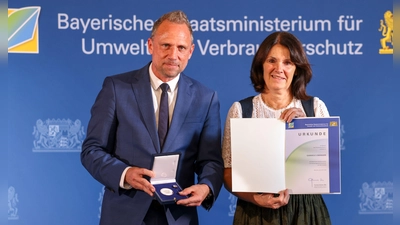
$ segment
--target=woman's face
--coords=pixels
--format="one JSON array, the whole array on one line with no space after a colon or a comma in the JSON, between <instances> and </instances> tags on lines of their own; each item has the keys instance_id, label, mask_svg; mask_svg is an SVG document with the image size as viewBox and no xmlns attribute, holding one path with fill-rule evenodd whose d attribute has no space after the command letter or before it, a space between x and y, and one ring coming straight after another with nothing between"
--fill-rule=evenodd
<instances>
[{"instance_id":1,"label":"woman's face","mask_svg":"<svg viewBox=\"0 0 400 225\"><path fill-rule=\"evenodd\" d=\"M290 88L296 68L296 65L292 62L290 58L290 54L289 49L279 44L273 46L268 54L266 59L263 65L264 79L266 86L266 92L286 91L290 91L289 87Z\"/></svg>"}]
</instances>

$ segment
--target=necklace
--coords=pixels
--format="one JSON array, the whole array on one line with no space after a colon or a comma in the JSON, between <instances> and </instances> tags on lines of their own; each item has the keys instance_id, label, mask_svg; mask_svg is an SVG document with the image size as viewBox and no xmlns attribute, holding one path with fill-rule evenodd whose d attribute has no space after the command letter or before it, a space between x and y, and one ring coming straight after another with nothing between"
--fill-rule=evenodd
<instances>
[{"instance_id":1,"label":"necklace","mask_svg":"<svg viewBox=\"0 0 400 225\"><path fill-rule=\"evenodd\" d=\"M290 105L293 100L293 97L292 97L287 101L281 101L286 103L282 104L274 104L279 106L277 107L275 107L268 103L268 102L265 98L263 94L261 94L261 98L264 104L268 107L274 110L282 110L286 108L286 107ZM279 107L281 106L283 105L283 107Z\"/></svg>"}]
</instances>

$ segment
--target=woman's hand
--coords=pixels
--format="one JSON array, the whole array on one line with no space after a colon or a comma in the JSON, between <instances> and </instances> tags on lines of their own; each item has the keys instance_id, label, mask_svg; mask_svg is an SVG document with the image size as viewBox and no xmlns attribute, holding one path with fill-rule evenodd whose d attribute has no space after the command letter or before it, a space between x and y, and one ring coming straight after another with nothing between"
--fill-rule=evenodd
<instances>
[{"instance_id":1,"label":"woman's hand","mask_svg":"<svg viewBox=\"0 0 400 225\"><path fill-rule=\"evenodd\" d=\"M306 117L306 116L302 109L292 107L294 108L290 108L283 111L280 117L280 119L284 120L286 122L290 122L295 118L302 117Z\"/></svg>"},{"instance_id":2,"label":"woman's hand","mask_svg":"<svg viewBox=\"0 0 400 225\"><path fill-rule=\"evenodd\" d=\"M287 205L290 197L288 190L287 189L279 192L279 196L276 196L276 194L270 193L262 193L254 194L254 200L256 204L257 205L263 207L271 208L273 209L277 209L283 206ZM276 197L273 196L275 195Z\"/></svg>"}]
</instances>

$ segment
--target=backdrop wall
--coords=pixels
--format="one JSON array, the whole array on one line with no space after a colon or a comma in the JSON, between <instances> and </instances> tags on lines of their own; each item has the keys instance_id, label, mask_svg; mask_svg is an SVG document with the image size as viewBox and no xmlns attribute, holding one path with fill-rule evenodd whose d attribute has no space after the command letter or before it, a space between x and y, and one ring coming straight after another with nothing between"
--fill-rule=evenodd
<instances>
[{"instance_id":1,"label":"backdrop wall","mask_svg":"<svg viewBox=\"0 0 400 225\"><path fill-rule=\"evenodd\" d=\"M163 13L177 9L183 9L188 15L193 27L196 47L185 73L217 91L220 96L222 127L229 108L233 102L255 93L248 78L252 58L258 46L267 35L275 31L282 30L293 32L302 41L313 66L314 76L308 88L309 94L320 97L327 105L331 115L341 116L342 180L342 193L338 195L324 195L334 225L362 225L391 224L393 209L393 165L394 137L394 111L399 107L391 105L396 101L393 80L395 75L392 69L393 46L386 32L394 26L390 21L390 15L393 11L392 1L386 0L364 3L356 0L284 1L253 0L215 1L190 1L176 0L172 1L84 0L55 1L33 0L16 0L8 2L8 87L6 95L8 99L6 111L8 129L6 133L8 156L8 224L77 225L98 224L103 187L89 175L80 162L81 143L85 137L90 109L105 77L111 75L139 68L150 61L146 43L154 21ZM201 224L231 224L236 199L224 189L212 210L208 212L199 207Z\"/></svg>"}]
</instances>

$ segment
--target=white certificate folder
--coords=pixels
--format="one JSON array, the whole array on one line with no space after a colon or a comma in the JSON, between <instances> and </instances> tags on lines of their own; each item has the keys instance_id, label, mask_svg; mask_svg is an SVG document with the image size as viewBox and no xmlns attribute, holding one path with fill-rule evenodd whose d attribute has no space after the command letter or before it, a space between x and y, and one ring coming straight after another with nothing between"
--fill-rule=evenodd
<instances>
[{"instance_id":1,"label":"white certificate folder","mask_svg":"<svg viewBox=\"0 0 400 225\"><path fill-rule=\"evenodd\" d=\"M340 126L340 117L326 117L322 118L308 117L295 119L290 124L274 118L231 118L231 125L232 182L232 191L237 192L257 192L276 193L287 188L293 194L341 194Z\"/></svg>"}]
</instances>

